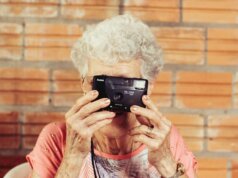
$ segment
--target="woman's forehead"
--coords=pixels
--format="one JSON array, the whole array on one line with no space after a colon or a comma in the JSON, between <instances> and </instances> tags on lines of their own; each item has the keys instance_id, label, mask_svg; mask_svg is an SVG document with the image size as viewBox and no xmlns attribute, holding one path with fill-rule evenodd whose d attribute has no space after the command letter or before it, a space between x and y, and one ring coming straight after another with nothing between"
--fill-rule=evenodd
<instances>
[{"instance_id":1,"label":"woman's forehead","mask_svg":"<svg viewBox=\"0 0 238 178\"><path fill-rule=\"evenodd\" d=\"M120 62L113 64L105 64L104 62L97 60L89 60L88 69L88 76L101 75L119 76L126 77L140 77L141 75L141 64L140 60L132 60L128 62Z\"/></svg>"}]
</instances>

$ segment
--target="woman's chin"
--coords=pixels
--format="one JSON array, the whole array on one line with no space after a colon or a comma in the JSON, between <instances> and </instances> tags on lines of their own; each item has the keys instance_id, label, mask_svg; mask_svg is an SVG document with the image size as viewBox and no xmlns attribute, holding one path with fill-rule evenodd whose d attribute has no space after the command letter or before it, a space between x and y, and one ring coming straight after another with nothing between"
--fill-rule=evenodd
<instances>
[{"instance_id":1,"label":"woman's chin","mask_svg":"<svg viewBox=\"0 0 238 178\"><path fill-rule=\"evenodd\" d=\"M128 130L133 127L137 124L137 122L133 114L129 112L116 112L116 114L111 123L105 126L98 130L98 132L108 137L114 138L124 136L128 134Z\"/></svg>"},{"instance_id":2,"label":"woman's chin","mask_svg":"<svg viewBox=\"0 0 238 178\"><path fill-rule=\"evenodd\" d=\"M124 112L115 112L116 114L114 118L112 119L114 120L118 120L121 119L119 120L127 119L128 115L128 113Z\"/></svg>"}]
</instances>

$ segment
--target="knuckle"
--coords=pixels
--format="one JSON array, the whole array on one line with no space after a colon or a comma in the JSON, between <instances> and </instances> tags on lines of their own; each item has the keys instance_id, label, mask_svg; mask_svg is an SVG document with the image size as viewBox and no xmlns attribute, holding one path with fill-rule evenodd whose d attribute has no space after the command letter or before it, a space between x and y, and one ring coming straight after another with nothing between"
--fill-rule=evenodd
<instances>
[{"instance_id":1,"label":"knuckle","mask_svg":"<svg viewBox=\"0 0 238 178\"><path fill-rule=\"evenodd\" d=\"M83 129L80 133L80 134L82 138L87 138L91 137L92 134L90 130L88 129Z\"/></svg>"},{"instance_id":2,"label":"knuckle","mask_svg":"<svg viewBox=\"0 0 238 178\"><path fill-rule=\"evenodd\" d=\"M73 124L72 120L73 122L72 118L68 118L70 119L66 120L66 123L68 127L75 131L77 131L76 126L75 128L75 124Z\"/></svg>"},{"instance_id":3,"label":"knuckle","mask_svg":"<svg viewBox=\"0 0 238 178\"><path fill-rule=\"evenodd\" d=\"M159 113L159 109L156 105L155 108L155 112L159 114L160 112Z\"/></svg>"},{"instance_id":4,"label":"knuckle","mask_svg":"<svg viewBox=\"0 0 238 178\"><path fill-rule=\"evenodd\" d=\"M78 111L79 115L79 116L84 115L86 114L87 108L85 108L85 106Z\"/></svg>"},{"instance_id":5,"label":"knuckle","mask_svg":"<svg viewBox=\"0 0 238 178\"><path fill-rule=\"evenodd\" d=\"M108 118L109 116L109 114L105 112L100 112L102 113L99 113L98 117L99 119L104 118Z\"/></svg>"},{"instance_id":6,"label":"knuckle","mask_svg":"<svg viewBox=\"0 0 238 178\"><path fill-rule=\"evenodd\" d=\"M160 147L160 143L158 142L153 142L155 143L151 144L151 149L154 150L158 150Z\"/></svg>"},{"instance_id":7,"label":"knuckle","mask_svg":"<svg viewBox=\"0 0 238 178\"><path fill-rule=\"evenodd\" d=\"M166 119L167 121L168 126L169 130L170 130L172 126L172 122L171 121Z\"/></svg>"},{"instance_id":8,"label":"knuckle","mask_svg":"<svg viewBox=\"0 0 238 178\"><path fill-rule=\"evenodd\" d=\"M158 142L156 142L155 145L155 149L158 150L159 149L161 144Z\"/></svg>"},{"instance_id":9,"label":"knuckle","mask_svg":"<svg viewBox=\"0 0 238 178\"><path fill-rule=\"evenodd\" d=\"M83 103L83 97L81 97L77 99L74 105L75 106L81 106Z\"/></svg>"},{"instance_id":10,"label":"knuckle","mask_svg":"<svg viewBox=\"0 0 238 178\"><path fill-rule=\"evenodd\" d=\"M91 133L88 128L87 128L83 122L79 122L76 124L74 124L71 126L73 130L79 134L80 136L80 137L84 138L88 138L91 134Z\"/></svg>"},{"instance_id":11,"label":"knuckle","mask_svg":"<svg viewBox=\"0 0 238 178\"><path fill-rule=\"evenodd\" d=\"M71 125L71 121L70 123L69 118L66 119L66 124Z\"/></svg>"},{"instance_id":12,"label":"knuckle","mask_svg":"<svg viewBox=\"0 0 238 178\"><path fill-rule=\"evenodd\" d=\"M110 103L105 102L108 101L104 98L100 98L102 99L96 100L94 103L93 102L95 109L99 110L98 109L104 108Z\"/></svg>"},{"instance_id":13,"label":"knuckle","mask_svg":"<svg viewBox=\"0 0 238 178\"><path fill-rule=\"evenodd\" d=\"M164 128L166 135L170 132L171 128L171 125L164 124Z\"/></svg>"},{"instance_id":14,"label":"knuckle","mask_svg":"<svg viewBox=\"0 0 238 178\"><path fill-rule=\"evenodd\" d=\"M99 118L98 119L102 118L106 118L110 116L111 116L109 112L107 111L100 111L102 112L98 112L94 113L95 117Z\"/></svg>"},{"instance_id":15,"label":"knuckle","mask_svg":"<svg viewBox=\"0 0 238 178\"><path fill-rule=\"evenodd\" d=\"M165 133L161 133L162 140L163 139L165 139L168 133L167 130Z\"/></svg>"},{"instance_id":16,"label":"knuckle","mask_svg":"<svg viewBox=\"0 0 238 178\"><path fill-rule=\"evenodd\" d=\"M85 95L77 99L75 103L75 106L81 107L82 106L85 104L89 103L92 99L90 98L88 94Z\"/></svg>"},{"instance_id":17,"label":"knuckle","mask_svg":"<svg viewBox=\"0 0 238 178\"><path fill-rule=\"evenodd\" d=\"M84 106L78 111L79 113L79 115L84 116L85 116L85 117L89 115L91 111L91 108L89 104L88 104Z\"/></svg>"},{"instance_id":18,"label":"knuckle","mask_svg":"<svg viewBox=\"0 0 238 178\"><path fill-rule=\"evenodd\" d=\"M155 112L152 111L151 113L151 117L155 119L159 117L158 116Z\"/></svg>"},{"instance_id":19,"label":"knuckle","mask_svg":"<svg viewBox=\"0 0 238 178\"><path fill-rule=\"evenodd\" d=\"M81 101L81 97L76 100L76 104L79 104Z\"/></svg>"},{"instance_id":20,"label":"knuckle","mask_svg":"<svg viewBox=\"0 0 238 178\"><path fill-rule=\"evenodd\" d=\"M73 120L73 116L69 117L67 117L66 122L67 124L71 125L71 124Z\"/></svg>"},{"instance_id":21,"label":"knuckle","mask_svg":"<svg viewBox=\"0 0 238 178\"><path fill-rule=\"evenodd\" d=\"M67 120L69 117L69 112L66 112L64 116Z\"/></svg>"},{"instance_id":22,"label":"knuckle","mask_svg":"<svg viewBox=\"0 0 238 178\"><path fill-rule=\"evenodd\" d=\"M163 118L163 117L162 113L158 110L157 109L156 114L159 116L157 117Z\"/></svg>"},{"instance_id":23,"label":"knuckle","mask_svg":"<svg viewBox=\"0 0 238 178\"><path fill-rule=\"evenodd\" d=\"M89 115L88 118L88 119L92 119L97 120L101 118L101 117L100 113L93 113Z\"/></svg>"},{"instance_id":24,"label":"knuckle","mask_svg":"<svg viewBox=\"0 0 238 178\"><path fill-rule=\"evenodd\" d=\"M84 115L90 112L95 112L100 109L100 104L93 102L89 102L91 103L88 103L81 108L79 112Z\"/></svg>"},{"instance_id":25,"label":"knuckle","mask_svg":"<svg viewBox=\"0 0 238 178\"><path fill-rule=\"evenodd\" d=\"M96 118L97 119L100 115L101 114L96 112L89 115L91 116L88 117Z\"/></svg>"},{"instance_id":26,"label":"knuckle","mask_svg":"<svg viewBox=\"0 0 238 178\"><path fill-rule=\"evenodd\" d=\"M148 130L147 126L143 125L142 125L138 128L145 131Z\"/></svg>"},{"instance_id":27,"label":"knuckle","mask_svg":"<svg viewBox=\"0 0 238 178\"><path fill-rule=\"evenodd\" d=\"M152 144L151 147L152 150L156 150L156 148L155 144Z\"/></svg>"},{"instance_id":28,"label":"knuckle","mask_svg":"<svg viewBox=\"0 0 238 178\"><path fill-rule=\"evenodd\" d=\"M143 136L141 135L139 135L137 136L138 140L142 140L143 138Z\"/></svg>"}]
</instances>

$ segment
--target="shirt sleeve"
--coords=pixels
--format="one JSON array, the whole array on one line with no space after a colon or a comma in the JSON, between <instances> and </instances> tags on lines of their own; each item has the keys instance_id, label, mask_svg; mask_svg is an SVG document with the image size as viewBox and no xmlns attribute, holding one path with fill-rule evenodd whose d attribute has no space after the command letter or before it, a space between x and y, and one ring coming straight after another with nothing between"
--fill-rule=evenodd
<instances>
[{"instance_id":1,"label":"shirt sleeve","mask_svg":"<svg viewBox=\"0 0 238 178\"><path fill-rule=\"evenodd\" d=\"M33 170L42 178L53 178L55 175L57 171L63 157L64 148L65 142L65 135L66 127L65 123L50 123L43 128L38 138L35 146L31 152L26 156L26 158Z\"/></svg>"},{"instance_id":2,"label":"shirt sleeve","mask_svg":"<svg viewBox=\"0 0 238 178\"><path fill-rule=\"evenodd\" d=\"M186 172L185 174L190 178L194 178L195 173L197 168L197 162L192 152L188 150L181 135L179 133L175 126L172 126L170 138L170 148L176 161L179 162L180 162L184 165Z\"/></svg>"}]
</instances>

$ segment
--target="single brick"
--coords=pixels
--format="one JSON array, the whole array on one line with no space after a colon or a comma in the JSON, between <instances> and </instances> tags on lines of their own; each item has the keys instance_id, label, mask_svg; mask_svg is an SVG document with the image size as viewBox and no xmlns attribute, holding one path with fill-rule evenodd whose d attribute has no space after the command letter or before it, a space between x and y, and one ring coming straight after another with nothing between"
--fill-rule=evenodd
<instances>
[{"instance_id":1,"label":"single brick","mask_svg":"<svg viewBox=\"0 0 238 178\"><path fill-rule=\"evenodd\" d=\"M201 108L205 109L214 108L230 108L232 104L232 73L214 72L185 72L181 71L177 73L176 94L176 98L175 103L177 108Z\"/></svg>"},{"instance_id":2,"label":"single brick","mask_svg":"<svg viewBox=\"0 0 238 178\"><path fill-rule=\"evenodd\" d=\"M134 15L138 17L143 20L148 21L152 21L171 22L178 22L179 20L179 0L172 0L168 1L164 0L156 1L155 0L149 1L142 1L126 0L123 5L125 6L124 11L125 9L125 13L129 13Z\"/></svg>"},{"instance_id":3,"label":"single brick","mask_svg":"<svg viewBox=\"0 0 238 178\"><path fill-rule=\"evenodd\" d=\"M229 66L238 65L238 59L237 61L238 54L238 50L236 46L238 45L237 41L238 37L238 30L230 28L222 29L215 28L211 28L209 29L208 30L208 43L207 41L208 49L208 55L207 53L208 59L208 64L211 65L225 65Z\"/></svg>"},{"instance_id":4,"label":"single brick","mask_svg":"<svg viewBox=\"0 0 238 178\"><path fill-rule=\"evenodd\" d=\"M184 22L201 23L212 23L229 24L234 23L232 24L237 24L237 14L238 16L237 7L237 2L233 0L228 0L212 1L210 0L205 2L197 0L184 0L183 3L183 20Z\"/></svg>"},{"instance_id":5,"label":"single brick","mask_svg":"<svg viewBox=\"0 0 238 178\"><path fill-rule=\"evenodd\" d=\"M0 5L0 16L3 17L25 17L44 18L49 18L56 17L58 14L58 5L56 4L49 4L27 3L5 3Z\"/></svg>"},{"instance_id":6,"label":"single brick","mask_svg":"<svg viewBox=\"0 0 238 178\"><path fill-rule=\"evenodd\" d=\"M24 116L23 123L26 124L46 124L50 122L55 122L64 121L65 117L64 119L64 113L45 112L39 112L41 113L35 112L33 113L25 113Z\"/></svg>"},{"instance_id":7,"label":"single brick","mask_svg":"<svg viewBox=\"0 0 238 178\"><path fill-rule=\"evenodd\" d=\"M63 5L61 8L61 13L63 18L72 19L79 19L96 20L100 20L114 16L115 16L119 14L119 10L118 6L95 6L97 5L90 6L72 5Z\"/></svg>"}]
</instances>

